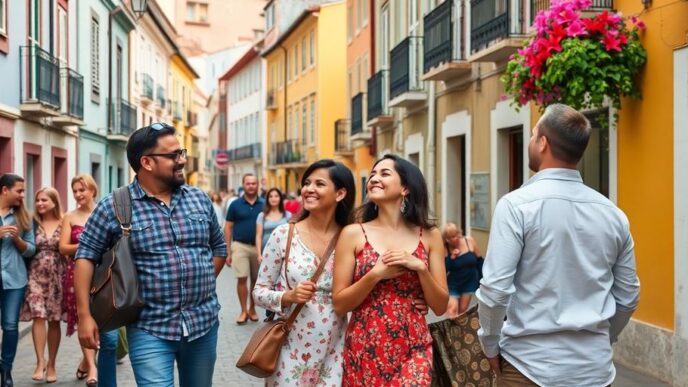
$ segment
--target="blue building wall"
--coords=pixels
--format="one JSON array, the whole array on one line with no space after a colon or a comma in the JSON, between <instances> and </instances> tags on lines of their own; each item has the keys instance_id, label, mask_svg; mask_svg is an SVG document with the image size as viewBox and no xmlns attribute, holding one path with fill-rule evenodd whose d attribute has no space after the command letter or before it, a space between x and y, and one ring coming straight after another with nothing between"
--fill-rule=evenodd
<instances>
[{"instance_id":1,"label":"blue building wall","mask_svg":"<svg viewBox=\"0 0 688 387\"><path fill-rule=\"evenodd\" d=\"M9 12L7 16L8 25L9 54L0 54L0 85L0 103L6 105L13 107L18 107L20 103L20 46L26 44L27 31L25 22L13 22L27 20L26 14L27 10L25 4L20 3L17 7L15 2L8 9Z\"/></svg>"}]
</instances>

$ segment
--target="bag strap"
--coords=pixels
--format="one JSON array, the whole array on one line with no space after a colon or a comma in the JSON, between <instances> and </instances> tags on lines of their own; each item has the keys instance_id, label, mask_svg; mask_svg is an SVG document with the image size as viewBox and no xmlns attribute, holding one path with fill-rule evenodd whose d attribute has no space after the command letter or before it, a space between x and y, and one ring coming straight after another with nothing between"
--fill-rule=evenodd
<instances>
[{"instance_id":1,"label":"bag strap","mask_svg":"<svg viewBox=\"0 0 688 387\"><path fill-rule=\"evenodd\" d=\"M288 261L290 253L290 250L292 242L295 224L295 222L289 222L289 227L288 234L287 243L284 260L284 275L287 287L291 290L292 289L289 283L287 272Z\"/></svg>"},{"instance_id":2,"label":"bag strap","mask_svg":"<svg viewBox=\"0 0 688 387\"><path fill-rule=\"evenodd\" d=\"M132 215L131 196L128 186L124 186L118 188L113 191L113 204L116 216L122 230L123 235L129 235L131 228L131 219Z\"/></svg>"},{"instance_id":3,"label":"bag strap","mask_svg":"<svg viewBox=\"0 0 688 387\"><path fill-rule=\"evenodd\" d=\"M324 270L325 265L334 250L340 232L337 232L330 242L325 252L321 258L320 263L315 273L311 278L310 281L317 284L317 280ZM300 304L298 304L289 316L286 322L286 328L290 329L300 311L305 306L305 302Z\"/></svg>"}]
</instances>

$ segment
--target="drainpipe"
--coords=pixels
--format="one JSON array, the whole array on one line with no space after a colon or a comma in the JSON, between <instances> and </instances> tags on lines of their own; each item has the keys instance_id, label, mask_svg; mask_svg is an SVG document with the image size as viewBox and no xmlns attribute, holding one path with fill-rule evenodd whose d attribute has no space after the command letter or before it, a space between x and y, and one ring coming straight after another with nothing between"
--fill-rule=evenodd
<instances>
[{"instance_id":1,"label":"drainpipe","mask_svg":"<svg viewBox=\"0 0 688 387\"><path fill-rule=\"evenodd\" d=\"M430 191L429 200L429 207L433 212L438 213L434 210L435 196L437 190L435 186L435 161L436 113L436 100L435 91L436 85L435 81L431 81L429 87L428 127L428 131L426 147L428 153L426 159L427 166L426 175L426 181Z\"/></svg>"},{"instance_id":2,"label":"drainpipe","mask_svg":"<svg viewBox=\"0 0 688 387\"><path fill-rule=\"evenodd\" d=\"M108 62L108 102L111 106L106 106L107 112L107 129L109 130L113 129L112 126L112 106L114 106L112 99L112 86L113 82L112 59L112 42L113 38L112 27L112 19L117 13L122 12L122 8L118 6L109 12L108 19L108 56L107 54Z\"/></svg>"}]
</instances>

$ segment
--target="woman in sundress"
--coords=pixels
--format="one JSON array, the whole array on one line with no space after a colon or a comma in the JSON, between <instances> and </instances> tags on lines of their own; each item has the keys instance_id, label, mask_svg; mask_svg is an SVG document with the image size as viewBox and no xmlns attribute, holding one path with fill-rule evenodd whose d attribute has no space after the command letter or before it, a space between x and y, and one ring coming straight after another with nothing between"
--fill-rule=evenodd
<instances>
[{"instance_id":1,"label":"woman in sundress","mask_svg":"<svg viewBox=\"0 0 688 387\"><path fill-rule=\"evenodd\" d=\"M342 353L346 318L337 316L332 306L332 276L334 253L329 257L322 274L315 284L309 280L314 274L330 242L348 222L355 198L355 185L352 173L342 164L328 159L313 162L304 173L301 182L301 192L303 199L303 209L294 226L293 237L285 271L285 256L289 225L281 225L275 229L262 252L263 259L253 294L256 304L286 318L295 304L306 303L291 329L279 357L276 372L266 380L267 386L340 386L342 378Z\"/></svg>"}]
</instances>

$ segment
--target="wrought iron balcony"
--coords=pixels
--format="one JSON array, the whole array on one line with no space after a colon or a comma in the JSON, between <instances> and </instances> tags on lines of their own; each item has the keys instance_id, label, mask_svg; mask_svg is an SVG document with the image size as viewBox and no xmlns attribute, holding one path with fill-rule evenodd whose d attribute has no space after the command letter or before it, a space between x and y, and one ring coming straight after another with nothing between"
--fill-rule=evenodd
<instances>
[{"instance_id":1,"label":"wrought iron balcony","mask_svg":"<svg viewBox=\"0 0 688 387\"><path fill-rule=\"evenodd\" d=\"M164 110L166 106L166 101L165 88L161 85L157 85L156 101L158 105L161 110Z\"/></svg>"},{"instance_id":2,"label":"wrought iron balcony","mask_svg":"<svg viewBox=\"0 0 688 387\"><path fill-rule=\"evenodd\" d=\"M142 85L141 104L147 105L154 102L154 82L152 77L148 73L143 73L142 78Z\"/></svg>"},{"instance_id":3,"label":"wrought iron balcony","mask_svg":"<svg viewBox=\"0 0 688 387\"><path fill-rule=\"evenodd\" d=\"M351 148L349 138L349 134L351 130L351 120L345 119L340 119L335 121L335 127L334 125L335 134L335 150L334 148L335 153L341 154L351 153Z\"/></svg>"},{"instance_id":4,"label":"wrought iron balcony","mask_svg":"<svg viewBox=\"0 0 688 387\"><path fill-rule=\"evenodd\" d=\"M136 130L136 117L137 111L135 106L131 105L128 101L123 99L114 101L110 106L112 117L112 126L108 131L108 138L114 140L127 141L129 135Z\"/></svg>"},{"instance_id":5,"label":"wrought iron balcony","mask_svg":"<svg viewBox=\"0 0 688 387\"><path fill-rule=\"evenodd\" d=\"M367 125L365 125L366 103L367 96L366 93L359 93L353 97L351 103L351 121L350 140L370 140L371 136L371 132Z\"/></svg>"},{"instance_id":6,"label":"wrought iron balcony","mask_svg":"<svg viewBox=\"0 0 688 387\"><path fill-rule=\"evenodd\" d=\"M298 140L289 140L272 144L271 160L271 165L275 166L285 164L300 164L305 165L306 161L305 150Z\"/></svg>"},{"instance_id":7,"label":"wrought iron balcony","mask_svg":"<svg viewBox=\"0 0 688 387\"><path fill-rule=\"evenodd\" d=\"M524 5L523 0L471 0L471 55L469 60L473 62L504 62L522 46L527 36L525 21L522 16Z\"/></svg>"},{"instance_id":8,"label":"wrought iron balcony","mask_svg":"<svg viewBox=\"0 0 688 387\"><path fill-rule=\"evenodd\" d=\"M240 147L234 148L228 151L229 161L236 161L243 160L261 158L261 143L254 143L246 145Z\"/></svg>"},{"instance_id":9,"label":"wrought iron balcony","mask_svg":"<svg viewBox=\"0 0 688 387\"><path fill-rule=\"evenodd\" d=\"M463 11L464 1L457 4L453 1L449 0L440 4L432 11L424 17L424 53L423 80L438 80L445 81L471 73L472 65L465 58L465 44Z\"/></svg>"},{"instance_id":10,"label":"wrought iron balcony","mask_svg":"<svg viewBox=\"0 0 688 387\"><path fill-rule=\"evenodd\" d=\"M267 91L266 102L266 109L269 110L275 110L277 109L276 90L272 89Z\"/></svg>"},{"instance_id":11,"label":"wrought iron balcony","mask_svg":"<svg viewBox=\"0 0 688 387\"><path fill-rule=\"evenodd\" d=\"M389 109L389 70L381 70L368 79L367 91L368 89L367 102L367 126L380 126L389 124L393 122Z\"/></svg>"},{"instance_id":12,"label":"wrought iron balcony","mask_svg":"<svg viewBox=\"0 0 688 387\"><path fill-rule=\"evenodd\" d=\"M84 97L83 76L68 67L61 67L61 100L62 104L61 109L61 115L52 119L53 125L64 127L65 126L82 126L86 123L83 121L84 111Z\"/></svg>"},{"instance_id":13,"label":"wrought iron balcony","mask_svg":"<svg viewBox=\"0 0 688 387\"><path fill-rule=\"evenodd\" d=\"M389 105L392 107L408 107L422 102L427 99L427 95L424 89L424 82L420 79L423 64L422 45L422 37L414 36L409 36L392 49L390 56L391 69L390 70L390 100Z\"/></svg>"},{"instance_id":14,"label":"wrought iron balcony","mask_svg":"<svg viewBox=\"0 0 688 387\"><path fill-rule=\"evenodd\" d=\"M35 46L22 46L20 49L20 94L21 104L20 109L22 113L30 116L39 117L58 116L61 105L60 100L60 68L58 59L39 47Z\"/></svg>"},{"instance_id":15,"label":"wrought iron balcony","mask_svg":"<svg viewBox=\"0 0 688 387\"><path fill-rule=\"evenodd\" d=\"M592 5L582 12L585 14L592 14L591 16L596 13L601 12L605 10L613 10L613 0L592 0ZM549 9L551 4L551 0L531 0L530 5L531 5L530 20L531 25L533 24L535 17L539 11L541 11Z\"/></svg>"}]
</instances>

